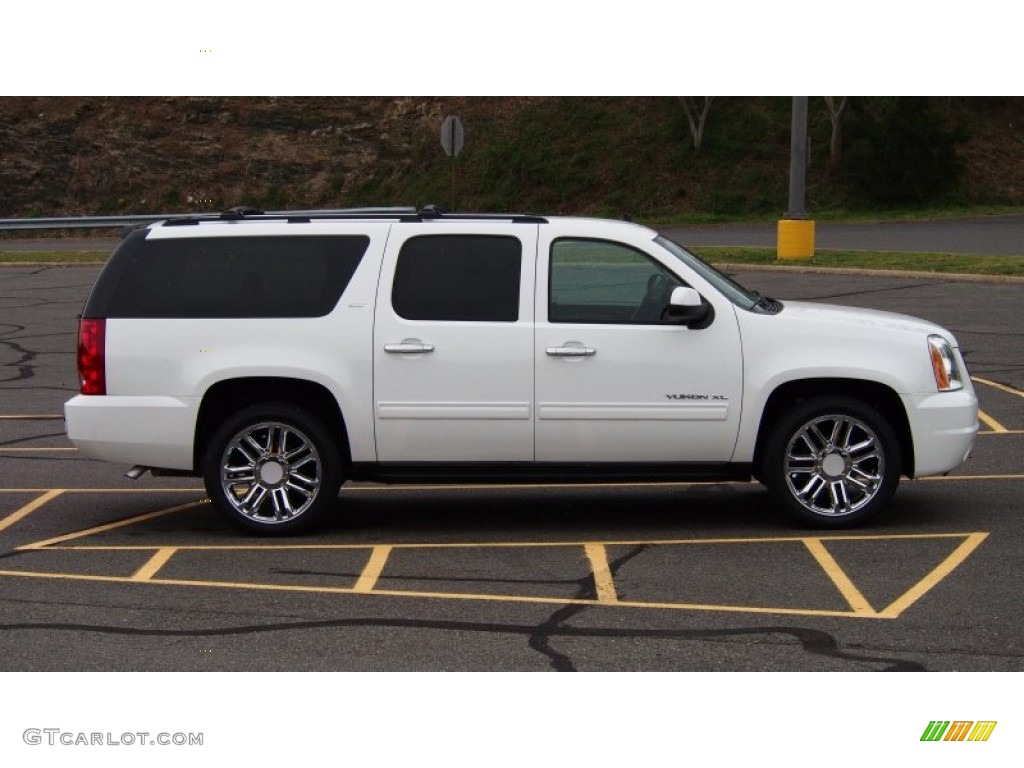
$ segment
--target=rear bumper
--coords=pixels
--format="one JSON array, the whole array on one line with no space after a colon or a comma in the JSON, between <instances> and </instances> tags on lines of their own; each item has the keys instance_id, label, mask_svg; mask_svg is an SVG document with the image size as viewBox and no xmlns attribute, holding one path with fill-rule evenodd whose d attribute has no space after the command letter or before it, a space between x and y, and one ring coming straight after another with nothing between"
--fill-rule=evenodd
<instances>
[{"instance_id":1,"label":"rear bumper","mask_svg":"<svg viewBox=\"0 0 1024 768\"><path fill-rule=\"evenodd\" d=\"M67 402L64 407L67 436L83 456L114 462L182 470L193 470L193 444L199 399L145 396L102 396L78 395Z\"/></svg>"},{"instance_id":2,"label":"rear bumper","mask_svg":"<svg viewBox=\"0 0 1024 768\"><path fill-rule=\"evenodd\" d=\"M901 395L907 413L913 440L915 459L914 477L944 474L956 468L965 461L973 445L978 429L978 401L969 384L965 389L953 392L943 392L918 395Z\"/></svg>"}]
</instances>

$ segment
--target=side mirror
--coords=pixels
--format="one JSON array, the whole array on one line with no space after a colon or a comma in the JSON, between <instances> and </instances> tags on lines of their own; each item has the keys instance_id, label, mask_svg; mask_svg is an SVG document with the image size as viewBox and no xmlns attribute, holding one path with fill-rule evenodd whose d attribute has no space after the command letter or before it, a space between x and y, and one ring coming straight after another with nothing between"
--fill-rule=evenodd
<instances>
[{"instance_id":1,"label":"side mirror","mask_svg":"<svg viewBox=\"0 0 1024 768\"><path fill-rule=\"evenodd\" d=\"M708 327L713 319L714 314L712 305L704 300L696 290L690 287L680 286L673 290L664 316L666 320L684 325L692 329L702 329Z\"/></svg>"}]
</instances>

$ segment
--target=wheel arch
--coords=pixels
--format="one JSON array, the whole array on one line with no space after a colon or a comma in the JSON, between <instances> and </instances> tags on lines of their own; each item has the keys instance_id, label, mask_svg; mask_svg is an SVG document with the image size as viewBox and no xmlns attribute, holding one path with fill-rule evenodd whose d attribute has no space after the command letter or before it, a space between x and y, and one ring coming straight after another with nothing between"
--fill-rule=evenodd
<instances>
[{"instance_id":1,"label":"wheel arch","mask_svg":"<svg viewBox=\"0 0 1024 768\"><path fill-rule=\"evenodd\" d=\"M193 468L200 469L207 444L223 420L240 409L262 402L284 402L305 409L321 420L332 435L337 435L337 445L344 464L351 463L350 443L344 417L336 398L327 388L318 383L306 380L280 377L244 377L222 380L210 387L204 395L198 412L193 450Z\"/></svg>"},{"instance_id":2,"label":"wheel arch","mask_svg":"<svg viewBox=\"0 0 1024 768\"><path fill-rule=\"evenodd\" d=\"M914 475L914 454L912 434L904 405L898 394L887 385L868 380L833 378L816 378L791 381L780 385L771 394L766 402L760 419L753 460L754 471L759 471L762 464L764 446L775 424L783 413L795 403L814 397L833 395L850 397L861 401L877 409L891 425L899 443L902 460L901 474L910 477Z\"/></svg>"}]
</instances>

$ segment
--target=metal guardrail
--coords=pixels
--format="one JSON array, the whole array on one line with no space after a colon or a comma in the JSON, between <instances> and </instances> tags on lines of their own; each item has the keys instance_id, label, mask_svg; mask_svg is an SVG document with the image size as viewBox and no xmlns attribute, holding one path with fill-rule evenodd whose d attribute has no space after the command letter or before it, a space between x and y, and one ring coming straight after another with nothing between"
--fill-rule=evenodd
<instances>
[{"instance_id":1,"label":"metal guardrail","mask_svg":"<svg viewBox=\"0 0 1024 768\"><path fill-rule=\"evenodd\" d=\"M129 227L173 219L219 220L225 216L219 212L186 212L182 213L105 216L59 217L45 218L18 218L0 219L0 231L80 229L108 229ZM398 215L416 213L416 209L412 207L379 207L374 208L321 209L311 210L267 211L259 215L266 217L285 216L294 217L322 215L322 216L365 213L378 215L387 214Z\"/></svg>"},{"instance_id":2,"label":"metal guardrail","mask_svg":"<svg viewBox=\"0 0 1024 768\"><path fill-rule=\"evenodd\" d=\"M0 231L37 230L81 229L120 228L141 224L145 224L170 218L180 218L181 214L176 215L130 216L108 216L74 217L15 219L0 219Z\"/></svg>"}]
</instances>

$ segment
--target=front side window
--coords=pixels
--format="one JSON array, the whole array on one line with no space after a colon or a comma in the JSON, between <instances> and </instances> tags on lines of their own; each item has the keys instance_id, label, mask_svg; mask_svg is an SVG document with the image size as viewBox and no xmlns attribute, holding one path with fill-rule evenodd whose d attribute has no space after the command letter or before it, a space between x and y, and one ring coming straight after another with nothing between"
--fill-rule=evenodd
<instances>
[{"instance_id":1,"label":"front side window","mask_svg":"<svg viewBox=\"0 0 1024 768\"><path fill-rule=\"evenodd\" d=\"M553 243L551 253L548 319L553 323L654 324L660 324L673 289L684 284L681 280L661 265L639 251L621 244L606 241L579 239L559 239Z\"/></svg>"},{"instance_id":2,"label":"front side window","mask_svg":"<svg viewBox=\"0 0 1024 768\"><path fill-rule=\"evenodd\" d=\"M392 307L400 317L411 320L450 321L515 322L519 314L522 247L518 238L506 236L447 235L425 235L411 238L404 243L398 256L392 295Z\"/></svg>"}]
</instances>

